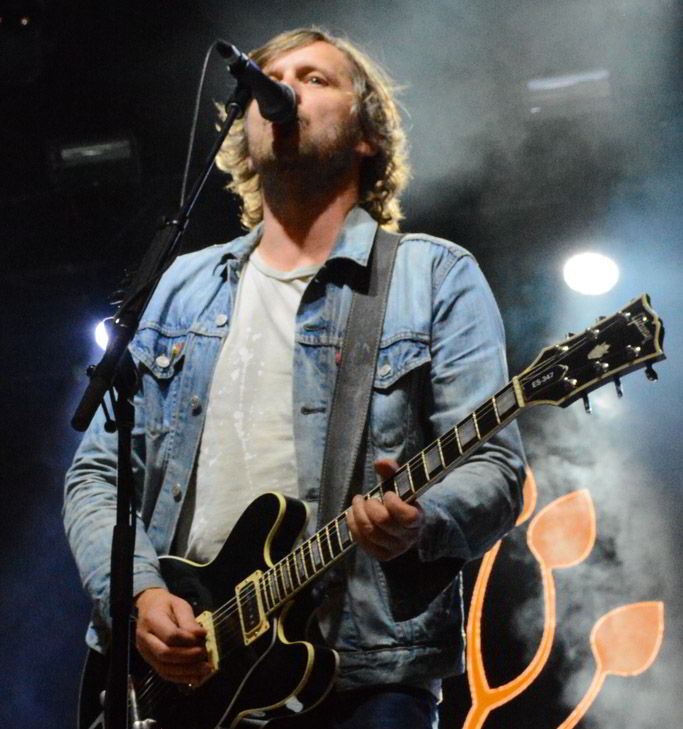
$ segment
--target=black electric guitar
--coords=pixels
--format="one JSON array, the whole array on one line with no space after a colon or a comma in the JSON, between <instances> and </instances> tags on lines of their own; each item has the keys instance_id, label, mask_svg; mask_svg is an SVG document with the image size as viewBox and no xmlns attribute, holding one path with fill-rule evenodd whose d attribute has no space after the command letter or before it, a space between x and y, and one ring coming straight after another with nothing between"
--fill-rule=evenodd
<instances>
[{"instance_id":1,"label":"black electric guitar","mask_svg":"<svg viewBox=\"0 0 683 729\"><path fill-rule=\"evenodd\" d=\"M130 724L133 729L209 729L237 726L243 717L266 720L307 711L321 701L330 689L336 675L337 657L333 650L303 639L311 611L305 599L306 587L354 546L344 512L298 546L294 546L305 525L308 511L302 502L268 492L254 501L241 517L215 560L203 566L173 557L162 558L162 573L170 589L193 604L198 621L207 629L207 647L214 674L195 690L162 680L135 653L132 657L130 688ZM366 498L381 498L389 489L409 503L470 456L475 449L532 404L567 406L582 396L588 410L588 393L612 380L621 394L620 376L645 366L648 379L657 379L651 364L665 357L662 348L664 327L644 294L613 315L599 320L594 326L542 351L530 366L458 424L404 464L394 475L366 494ZM81 696L80 729L103 727L100 693L104 685L105 659L91 652L85 667Z\"/></svg>"}]
</instances>

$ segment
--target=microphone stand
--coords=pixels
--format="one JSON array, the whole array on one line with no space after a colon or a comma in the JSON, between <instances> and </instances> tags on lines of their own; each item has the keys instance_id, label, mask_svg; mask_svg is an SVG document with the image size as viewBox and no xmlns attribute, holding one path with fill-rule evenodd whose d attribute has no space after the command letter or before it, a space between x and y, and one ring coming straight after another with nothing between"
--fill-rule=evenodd
<instances>
[{"instance_id":1,"label":"microphone stand","mask_svg":"<svg viewBox=\"0 0 683 729\"><path fill-rule=\"evenodd\" d=\"M112 637L104 709L105 729L128 729L129 725L129 674L133 596L133 565L136 515L131 460L132 430L135 416L133 398L138 386L137 374L127 347L136 331L143 312L164 272L171 264L180 250L180 242L193 208L213 167L215 158L235 119L242 116L251 97L251 89L239 83L226 106L227 115L209 155L186 201L171 219L166 219L155 234L150 246L111 323L108 346L99 364L87 368L90 381L71 421L72 428L85 432L100 405L104 408L107 432L118 431L117 514L112 539L110 591L110 612L112 620ZM104 400L107 391L114 405L115 420L111 421ZM133 729L143 729L146 723L133 715Z\"/></svg>"}]
</instances>

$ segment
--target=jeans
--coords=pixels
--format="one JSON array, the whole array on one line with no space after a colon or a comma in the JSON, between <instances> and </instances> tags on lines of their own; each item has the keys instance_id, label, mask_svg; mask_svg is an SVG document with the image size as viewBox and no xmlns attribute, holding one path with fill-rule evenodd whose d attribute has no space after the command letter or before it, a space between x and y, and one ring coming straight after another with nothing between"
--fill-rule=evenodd
<instances>
[{"instance_id":1,"label":"jeans","mask_svg":"<svg viewBox=\"0 0 683 729\"><path fill-rule=\"evenodd\" d=\"M438 714L437 701L433 694L425 690L399 686L386 686L332 693L316 708L298 717L270 722L267 729L438 729Z\"/></svg>"}]
</instances>

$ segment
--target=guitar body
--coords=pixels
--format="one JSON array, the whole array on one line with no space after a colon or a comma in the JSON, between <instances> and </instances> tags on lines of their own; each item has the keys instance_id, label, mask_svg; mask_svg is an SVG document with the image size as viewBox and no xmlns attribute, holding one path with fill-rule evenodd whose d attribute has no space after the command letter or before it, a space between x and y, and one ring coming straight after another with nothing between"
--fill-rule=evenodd
<instances>
[{"instance_id":1,"label":"guitar body","mask_svg":"<svg viewBox=\"0 0 683 729\"><path fill-rule=\"evenodd\" d=\"M200 687L192 689L160 679L133 649L131 669L140 719L155 719L158 729L213 729L217 727L236 727L245 716L266 720L303 712L318 704L329 691L336 674L337 656L333 650L306 642L304 636L312 611L312 602L304 596L288 602L275 614L269 616L261 634L247 642L242 629L242 619L233 599L237 587L257 571L264 572L290 552L306 521L307 511L304 503L273 493L266 493L254 501L241 516L220 552L212 562L203 566L173 557L161 558L162 574L171 591L187 600L197 615L209 610L213 615L219 664L218 671ZM106 661L92 654L87 661L81 688L79 727L83 729L101 725L99 694L106 684Z\"/></svg>"}]
</instances>

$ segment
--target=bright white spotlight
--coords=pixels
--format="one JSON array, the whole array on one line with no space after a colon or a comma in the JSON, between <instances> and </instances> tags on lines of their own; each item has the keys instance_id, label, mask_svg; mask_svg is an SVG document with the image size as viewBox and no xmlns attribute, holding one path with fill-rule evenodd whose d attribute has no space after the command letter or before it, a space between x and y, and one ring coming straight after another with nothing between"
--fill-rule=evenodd
<instances>
[{"instance_id":1,"label":"bright white spotlight","mask_svg":"<svg viewBox=\"0 0 683 729\"><path fill-rule=\"evenodd\" d=\"M95 339L97 344L102 350L106 350L108 342L108 334L105 323L105 319L96 326L95 331Z\"/></svg>"},{"instance_id":2,"label":"bright white spotlight","mask_svg":"<svg viewBox=\"0 0 683 729\"><path fill-rule=\"evenodd\" d=\"M573 256L565 263L563 271L564 279L570 288L585 295L597 295L602 294L612 289L619 279L619 269L613 260L601 254L593 252L584 252Z\"/></svg>"}]
</instances>

